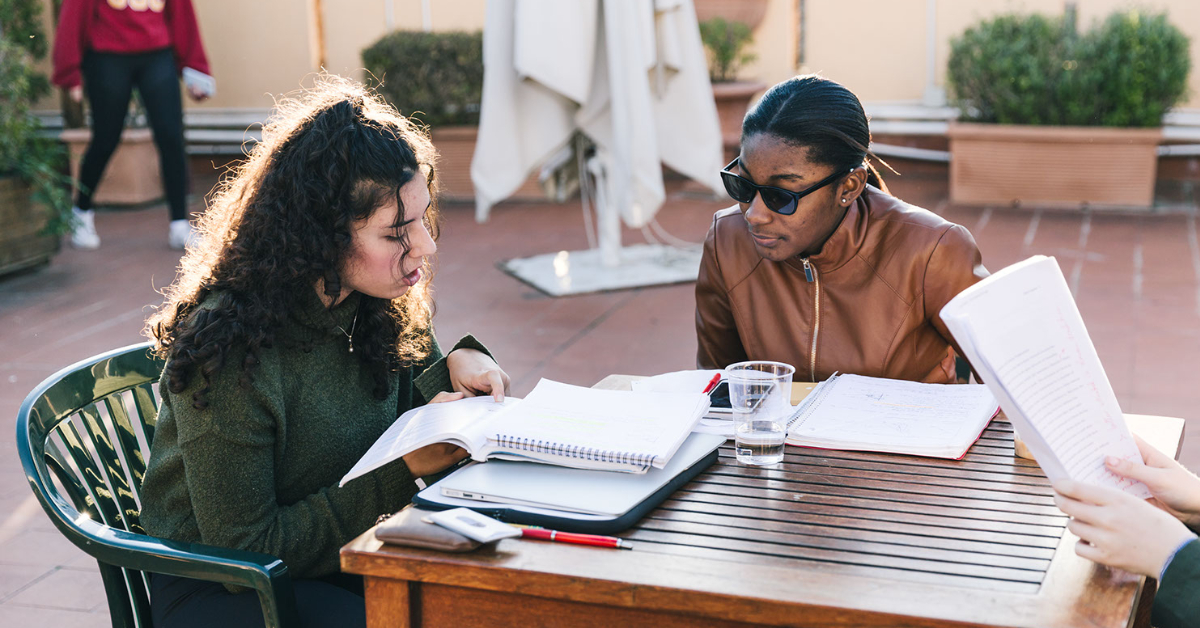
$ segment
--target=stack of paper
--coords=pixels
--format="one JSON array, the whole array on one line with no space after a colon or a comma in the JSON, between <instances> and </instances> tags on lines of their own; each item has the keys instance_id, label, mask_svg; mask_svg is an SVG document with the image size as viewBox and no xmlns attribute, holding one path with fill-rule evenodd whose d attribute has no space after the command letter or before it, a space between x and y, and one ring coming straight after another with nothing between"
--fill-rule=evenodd
<instances>
[{"instance_id":1,"label":"stack of paper","mask_svg":"<svg viewBox=\"0 0 1200 628\"><path fill-rule=\"evenodd\" d=\"M1141 457L1123 419L1123 414L1055 258L1036 256L1004 269L963 291L945 306L940 315L975 369L999 399L1006 414L1050 479L1069 477L1083 482L1117 487L1144 498L1150 494L1143 484L1111 474L1103 465L1106 455L1141 462Z\"/></svg>"}]
</instances>

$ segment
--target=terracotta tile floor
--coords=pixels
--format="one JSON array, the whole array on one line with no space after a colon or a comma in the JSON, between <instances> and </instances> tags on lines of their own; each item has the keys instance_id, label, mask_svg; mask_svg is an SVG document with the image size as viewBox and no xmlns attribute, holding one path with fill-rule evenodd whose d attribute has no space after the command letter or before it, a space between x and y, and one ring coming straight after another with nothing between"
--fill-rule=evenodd
<instances>
[{"instance_id":1,"label":"terracotta tile floor","mask_svg":"<svg viewBox=\"0 0 1200 628\"><path fill-rule=\"evenodd\" d=\"M514 394L525 394L543 376L586 386L612 372L647 374L691 367L694 357L692 285L684 285L552 299L498 271L495 263L508 258L586 246L578 204L506 204L495 209L489 224L475 224L471 206L445 206L437 285L439 336L447 343L470 330L490 345L512 377ZM969 228L978 240L987 265L994 270L1036 253L1057 255L1072 285L1096 346L1126 412L1179 416L1200 422L1200 261L1195 214L1130 216L1005 209L988 210L946 208L944 186L913 180L893 188L900 196L932 208ZM98 352L140 341L143 320L173 276L179 254L166 247L167 216L163 206L98 214L97 223L104 245L95 253L66 249L46 268L0 280L0 416L14 417L24 395L52 371ZM16 460L11 424L0 432L0 625L108 626L107 611L98 574L91 559L64 541L31 497ZM665 228L678 237L699 242L720 203L675 191L659 217ZM1186 439L1182 460L1200 469L1200 437ZM195 189L206 189L215 179L200 172ZM642 241L639 233L625 232L626 242Z\"/></svg>"}]
</instances>

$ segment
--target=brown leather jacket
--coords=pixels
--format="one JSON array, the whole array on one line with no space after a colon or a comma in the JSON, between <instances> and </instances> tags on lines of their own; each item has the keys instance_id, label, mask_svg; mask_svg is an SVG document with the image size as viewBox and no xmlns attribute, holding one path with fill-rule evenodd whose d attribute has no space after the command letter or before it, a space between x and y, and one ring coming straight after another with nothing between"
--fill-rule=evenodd
<instances>
[{"instance_id":1,"label":"brown leather jacket","mask_svg":"<svg viewBox=\"0 0 1200 628\"><path fill-rule=\"evenodd\" d=\"M835 372L946 384L956 380L951 336L938 314L943 306L960 291L987 276L977 245L968 230L871 187L859 197L817 255L778 262L763 259L756 251L741 211L736 206L716 213L707 237L696 287L697 362L701 368L720 368L743 360L774 360L794 365L796 381L822 381Z\"/></svg>"}]
</instances>

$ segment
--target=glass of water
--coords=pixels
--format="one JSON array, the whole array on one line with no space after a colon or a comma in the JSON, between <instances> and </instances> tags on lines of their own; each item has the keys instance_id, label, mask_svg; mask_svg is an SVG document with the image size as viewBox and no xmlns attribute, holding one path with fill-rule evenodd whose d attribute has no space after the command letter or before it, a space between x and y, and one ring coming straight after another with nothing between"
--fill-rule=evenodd
<instances>
[{"instance_id":1,"label":"glass of water","mask_svg":"<svg viewBox=\"0 0 1200 628\"><path fill-rule=\"evenodd\" d=\"M725 369L725 377L729 384L730 396L734 419L736 459L743 464L764 465L776 464L783 460L784 443L786 436L786 422L791 412L790 395L794 367L784 363L768 361L749 361L732 364Z\"/></svg>"}]
</instances>

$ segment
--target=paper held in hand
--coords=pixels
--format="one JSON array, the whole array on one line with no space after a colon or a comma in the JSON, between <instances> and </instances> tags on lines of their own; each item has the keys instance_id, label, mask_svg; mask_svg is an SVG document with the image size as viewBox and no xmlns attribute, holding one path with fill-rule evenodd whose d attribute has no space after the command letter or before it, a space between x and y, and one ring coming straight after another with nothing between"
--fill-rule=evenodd
<instances>
[{"instance_id":1,"label":"paper held in hand","mask_svg":"<svg viewBox=\"0 0 1200 628\"><path fill-rule=\"evenodd\" d=\"M955 459L961 458L979 437L999 408L996 399L984 385L930 384L853 375L835 375L821 383L803 400L789 421L787 444L828 449L883 452Z\"/></svg>"},{"instance_id":2,"label":"paper held in hand","mask_svg":"<svg viewBox=\"0 0 1200 628\"><path fill-rule=\"evenodd\" d=\"M1116 487L1143 498L1150 496L1145 485L1110 473L1103 464L1106 456L1139 462L1143 461L1128 428L1114 393L1055 258L1035 256L1004 269L961 292L942 309L941 317L973 366L998 399L1002 408L1050 480L1069 478L1085 483Z\"/></svg>"},{"instance_id":3,"label":"paper held in hand","mask_svg":"<svg viewBox=\"0 0 1200 628\"><path fill-rule=\"evenodd\" d=\"M651 467L663 469L708 407L708 396L700 393L652 393L590 389L542 379L524 400L509 397L500 405L487 396L422 406L404 413L372 446L341 481L341 485L417 449L440 441L464 447L474 460L482 462L490 458L537 462L575 468L644 473Z\"/></svg>"}]
</instances>

